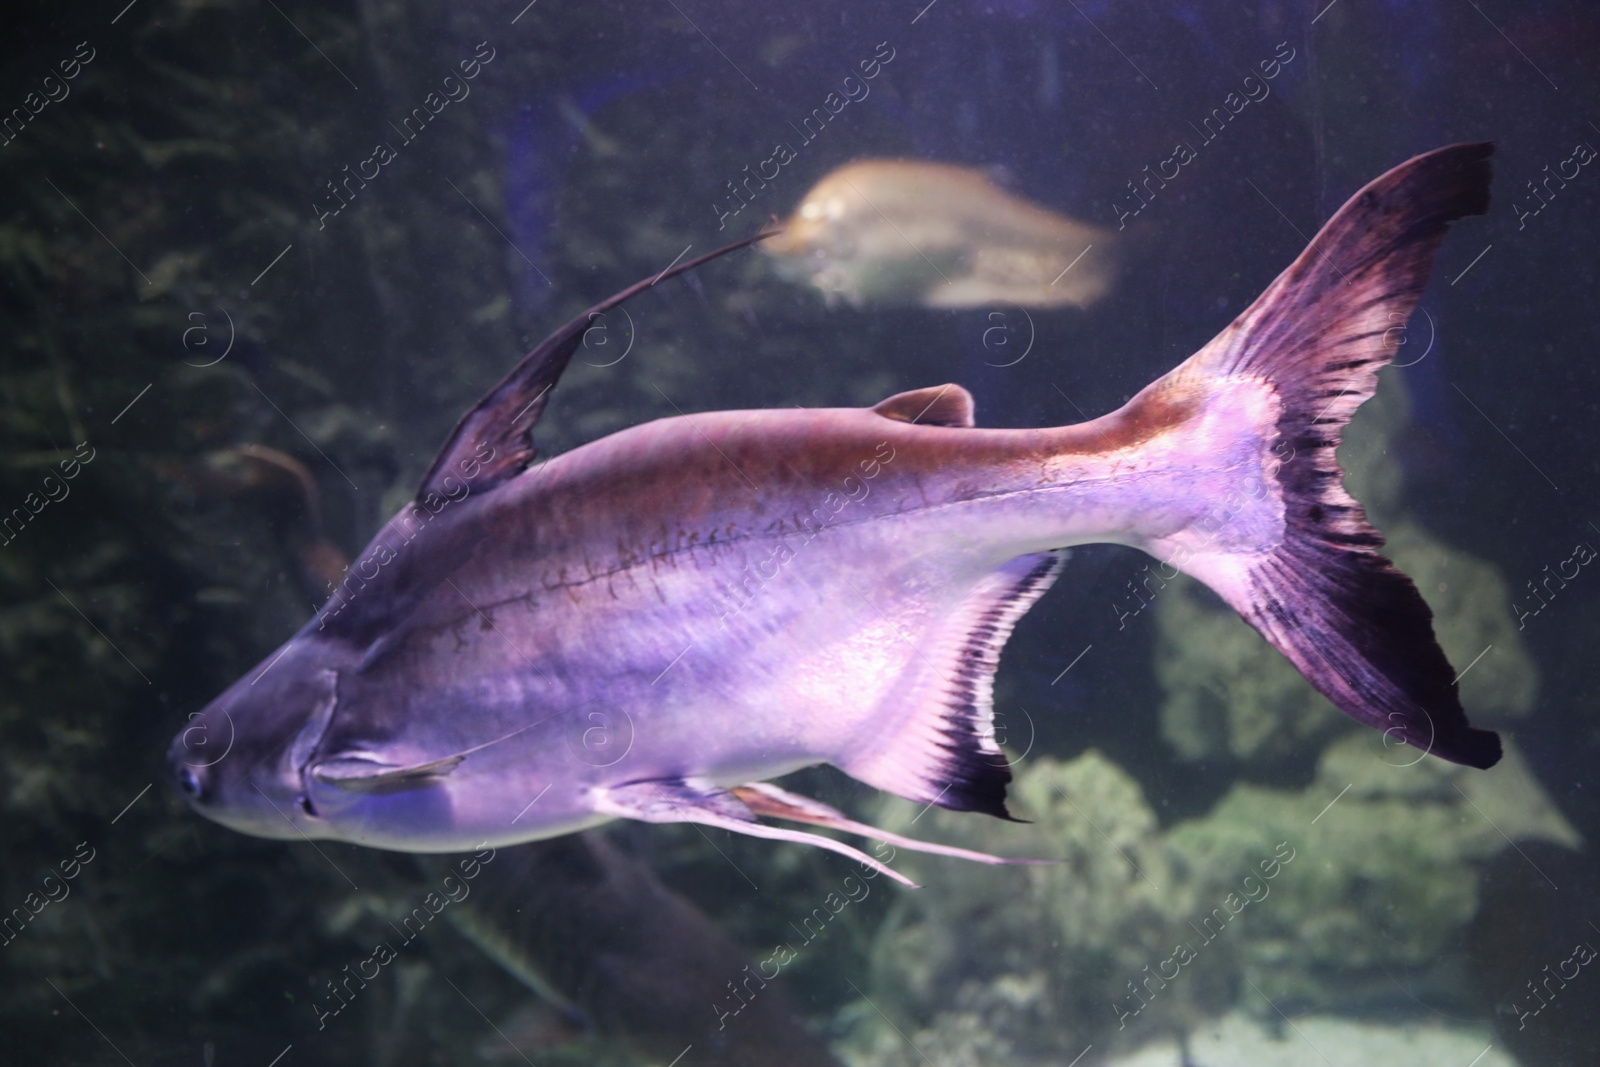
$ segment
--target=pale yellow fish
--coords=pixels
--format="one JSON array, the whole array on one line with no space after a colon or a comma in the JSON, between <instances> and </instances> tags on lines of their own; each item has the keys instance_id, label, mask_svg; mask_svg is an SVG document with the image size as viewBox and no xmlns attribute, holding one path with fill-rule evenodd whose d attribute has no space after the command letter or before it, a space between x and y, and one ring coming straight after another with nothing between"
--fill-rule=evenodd
<instances>
[{"instance_id":1,"label":"pale yellow fish","mask_svg":"<svg viewBox=\"0 0 1600 1067\"><path fill-rule=\"evenodd\" d=\"M966 308L1005 303L1035 308L1091 305L1106 295L1114 279L1112 233L1065 217L1008 193L977 168L906 160L875 159L852 162L829 173L807 193L781 233L760 245L788 279L812 284L830 299L856 304L918 304L929 307Z\"/></svg>"}]
</instances>

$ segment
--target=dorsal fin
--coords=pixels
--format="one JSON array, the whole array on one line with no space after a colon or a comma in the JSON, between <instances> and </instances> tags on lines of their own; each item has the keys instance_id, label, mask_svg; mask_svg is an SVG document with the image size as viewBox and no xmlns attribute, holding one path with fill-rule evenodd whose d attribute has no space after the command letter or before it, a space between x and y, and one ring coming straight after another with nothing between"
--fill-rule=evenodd
<instances>
[{"instance_id":1,"label":"dorsal fin","mask_svg":"<svg viewBox=\"0 0 1600 1067\"><path fill-rule=\"evenodd\" d=\"M535 456L530 432L548 402L549 395L595 319L646 288L778 232L769 231L728 245L643 280L597 304L568 322L529 352L509 374L460 419L422 481L416 498L420 501L431 493L459 499L459 484L465 482L476 494L491 490L524 470Z\"/></svg>"},{"instance_id":2,"label":"dorsal fin","mask_svg":"<svg viewBox=\"0 0 1600 1067\"><path fill-rule=\"evenodd\" d=\"M873 411L887 418L914 424L972 428L975 424L974 414L975 406L972 394L960 385L948 384L899 393L889 397L873 407Z\"/></svg>"}]
</instances>

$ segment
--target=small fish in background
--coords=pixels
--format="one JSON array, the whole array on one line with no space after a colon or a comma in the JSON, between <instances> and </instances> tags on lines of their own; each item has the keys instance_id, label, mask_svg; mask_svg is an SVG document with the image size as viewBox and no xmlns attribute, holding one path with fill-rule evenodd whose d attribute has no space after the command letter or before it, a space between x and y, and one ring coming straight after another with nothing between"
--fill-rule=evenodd
<instances>
[{"instance_id":1,"label":"small fish in background","mask_svg":"<svg viewBox=\"0 0 1600 1067\"><path fill-rule=\"evenodd\" d=\"M843 300L855 306L893 304L945 308L970 308L1002 303L1032 308L1089 307L1109 293L1116 272L1111 233L1057 214L1005 191L982 169L944 164L887 159L857 161L830 172L807 193L782 231L762 244L784 277L815 286L830 301Z\"/></svg>"},{"instance_id":2,"label":"small fish in background","mask_svg":"<svg viewBox=\"0 0 1600 1067\"><path fill-rule=\"evenodd\" d=\"M663 884L649 867L631 857L597 831L532 843L502 852L483 871L464 907L448 911L451 921L469 939L539 995L552 1011L524 1018L535 1024L525 1040L555 1045L583 1033L561 1023L574 1019L596 1032L613 1037L650 1062L665 1064L692 1048L683 1063L725 1067L839 1067L826 1045L806 1028L792 1000L695 905ZM734 1013L720 1007L728 1002L743 1005ZM486 1046L506 1050L503 1040Z\"/></svg>"},{"instance_id":3,"label":"small fish in background","mask_svg":"<svg viewBox=\"0 0 1600 1067\"><path fill-rule=\"evenodd\" d=\"M298 459L270 446L249 443L210 452L194 462L157 464L159 472L201 496L247 504L266 516L275 536L293 563L293 573L302 591L314 601L319 601L339 582L347 562L342 551L324 534L319 493L314 477Z\"/></svg>"}]
</instances>

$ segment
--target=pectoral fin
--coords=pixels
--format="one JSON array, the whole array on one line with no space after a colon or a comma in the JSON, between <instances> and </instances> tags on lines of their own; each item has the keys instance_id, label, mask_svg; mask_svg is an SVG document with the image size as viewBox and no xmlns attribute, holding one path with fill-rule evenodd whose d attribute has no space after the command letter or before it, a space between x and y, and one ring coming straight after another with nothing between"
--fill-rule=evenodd
<instances>
[{"instance_id":1,"label":"pectoral fin","mask_svg":"<svg viewBox=\"0 0 1600 1067\"><path fill-rule=\"evenodd\" d=\"M384 794L426 787L451 773L464 760L464 754L457 754L445 758L406 766L397 766L361 756L345 756L318 763L311 771L312 777L321 782L349 792L368 794Z\"/></svg>"},{"instance_id":2,"label":"pectoral fin","mask_svg":"<svg viewBox=\"0 0 1600 1067\"><path fill-rule=\"evenodd\" d=\"M913 888L919 888L916 883L877 860L844 843L819 835L773 827L759 823L748 805L735 794L705 781L691 779L643 781L596 790L593 810L601 814L651 823L689 822L718 827L746 835L809 845L834 851Z\"/></svg>"},{"instance_id":3,"label":"pectoral fin","mask_svg":"<svg viewBox=\"0 0 1600 1067\"><path fill-rule=\"evenodd\" d=\"M319 781L350 792L367 793L388 793L428 786L453 772L466 757L498 745L542 724L547 719L539 719L499 737L446 756L415 764L397 765L365 752L346 752L319 762L310 769L311 776Z\"/></svg>"}]
</instances>

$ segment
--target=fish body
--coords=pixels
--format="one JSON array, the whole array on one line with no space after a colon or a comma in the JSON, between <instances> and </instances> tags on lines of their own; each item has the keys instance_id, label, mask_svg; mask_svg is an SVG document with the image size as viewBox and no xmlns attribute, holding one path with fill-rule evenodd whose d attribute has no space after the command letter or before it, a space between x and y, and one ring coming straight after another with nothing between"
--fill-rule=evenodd
<instances>
[{"instance_id":1,"label":"fish body","mask_svg":"<svg viewBox=\"0 0 1600 1067\"><path fill-rule=\"evenodd\" d=\"M992 678L1011 627L1056 577L1066 547L1096 541L1135 546L1208 583L1344 711L1393 737L1462 763L1488 767L1500 756L1496 737L1468 726L1422 597L1376 550L1382 540L1339 484L1338 434L1393 353L1385 333L1413 307L1449 220L1487 209L1488 146L1452 146L1400 166L1358 193L1260 299L1204 348L1114 413L1080 425L1026 430L976 428L971 396L954 384L895 395L871 409L739 411L680 416L634 427L533 466L528 431L590 320L581 315L530 356L460 422L412 505L385 526L317 618L201 714L199 727L236 730L238 757L199 768L186 731L169 756L190 803L219 822L266 837L329 837L407 852L452 851L552 837L618 818L699 822L764 837L805 841L883 866L835 839L769 825L762 816L819 825L973 859L995 858L886 835L768 781L820 762L910 800L1004 817L1009 768L993 734Z\"/></svg>"},{"instance_id":2,"label":"fish body","mask_svg":"<svg viewBox=\"0 0 1600 1067\"><path fill-rule=\"evenodd\" d=\"M927 307L966 308L1002 303L1041 308L1092 305L1108 293L1114 278L1111 233L1059 215L999 188L986 172L975 168L906 160L863 160L828 173L805 196L783 230L760 247L775 258L781 274L813 285L828 298L856 304L920 304Z\"/></svg>"},{"instance_id":3,"label":"fish body","mask_svg":"<svg viewBox=\"0 0 1600 1067\"><path fill-rule=\"evenodd\" d=\"M428 790L365 794L311 776L308 795L321 820L347 827L351 840L379 847L448 851L525 840L530 829L562 834L606 820L593 806L593 792L630 781L695 776L724 787L772 778L818 762L857 767L892 740L924 700L953 683L966 634L984 616L1054 578L1056 548L1110 537L1130 543L1179 531L1207 506L1191 489L1207 464L1150 448L1127 447L1120 458L1093 446L1110 430L1095 424L1046 432L915 425L866 409L723 412L650 422L566 453L499 490L449 508L412 545L460 543L457 566L375 645L334 658L336 708L318 747L351 762L373 756L392 766L412 766L498 738ZM1223 427L1230 405L1213 416L1221 432L1201 439L1242 467L1260 467L1259 434ZM292 831L269 814L261 830ZM320 645L314 620L302 635Z\"/></svg>"}]
</instances>

